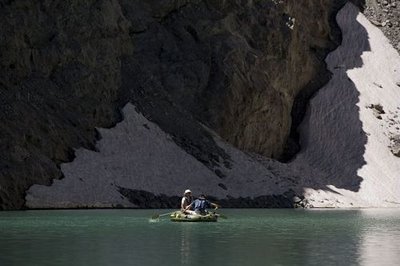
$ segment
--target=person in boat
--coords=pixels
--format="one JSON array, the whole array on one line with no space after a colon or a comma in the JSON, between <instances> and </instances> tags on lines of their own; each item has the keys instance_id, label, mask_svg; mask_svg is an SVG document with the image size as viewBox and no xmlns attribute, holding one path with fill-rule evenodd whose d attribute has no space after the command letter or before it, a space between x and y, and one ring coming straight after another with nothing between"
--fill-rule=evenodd
<instances>
[{"instance_id":1,"label":"person in boat","mask_svg":"<svg viewBox=\"0 0 400 266\"><path fill-rule=\"evenodd\" d=\"M181 211L186 214L194 214L194 212L188 208L193 201L192 193L190 189L186 189L182 198L181 203Z\"/></svg>"},{"instance_id":2,"label":"person in boat","mask_svg":"<svg viewBox=\"0 0 400 266\"><path fill-rule=\"evenodd\" d=\"M198 215L203 215L207 214L207 208L215 207L214 208L215 210L219 208L220 206L207 200L205 195L203 194L202 194L188 206L186 208L188 211L190 208L194 210L194 212Z\"/></svg>"}]
</instances>

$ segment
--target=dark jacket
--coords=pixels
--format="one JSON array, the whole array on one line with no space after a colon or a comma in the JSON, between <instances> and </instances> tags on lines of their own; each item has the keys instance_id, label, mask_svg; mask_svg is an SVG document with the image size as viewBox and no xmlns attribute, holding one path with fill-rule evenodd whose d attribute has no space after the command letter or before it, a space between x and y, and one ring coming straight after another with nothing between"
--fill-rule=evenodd
<instances>
[{"instance_id":1,"label":"dark jacket","mask_svg":"<svg viewBox=\"0 0 400 266\"><path fill-rule=\"evenodd\" d=\"M211 208L211 204L208 200L204 199L196 199L193 203L193 205L192 205L195 212L204 213L205 213L207 208Z\"/></svg>"}]
</instances>

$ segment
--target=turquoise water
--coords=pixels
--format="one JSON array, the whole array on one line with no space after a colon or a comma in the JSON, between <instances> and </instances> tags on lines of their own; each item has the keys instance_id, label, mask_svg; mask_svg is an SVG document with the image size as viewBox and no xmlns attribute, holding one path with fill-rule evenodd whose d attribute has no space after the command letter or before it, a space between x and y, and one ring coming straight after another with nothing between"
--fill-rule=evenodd
<instances>
[{"instance_id":1,"label":"turquoise water","mask_svg":"<svg viewBox=\"0 0 400 266\"><path fill-rule=\"evenodd\" d=\"M157 222L149 222L149 217L156 213L165 213L165 210L81 210L0 212L0 266L69 265L196 265L400 265L400 210L395 209L365 210L290 210L248 209L246 210L222 210L228 219L212 223L172 223L166 217Z\"/></svg>"}]
</instances>

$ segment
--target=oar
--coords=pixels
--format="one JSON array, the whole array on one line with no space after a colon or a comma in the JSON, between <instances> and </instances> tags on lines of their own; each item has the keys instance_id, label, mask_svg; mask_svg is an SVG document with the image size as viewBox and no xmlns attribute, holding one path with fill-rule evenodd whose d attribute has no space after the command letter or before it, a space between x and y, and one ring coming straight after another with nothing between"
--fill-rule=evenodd
<instances>
[{"instance_id":1,"label":"oar","mask_svg":"<svg viewBox=\"0 0 400 266\"><path fill-rule=\"evenodd\" d=\"M217 216L220 218L224 219L228 219L229 218L225 215L217 213Z\"/></svg>"},{"instance_id":2,"label":"oar","mask_svg":"<svg viewBox=\"0 0 400 266\"><path fill-rule=\"evenodd\" d=\"M218 217L222 218L223 219L228 219L228 217L222 214L218 213L216 213ZM216 209L215 207L214 212L218 209L222 207L221 206L217 204L214 205L216 205Z\"/></svg>"},{"instance_id":3,"label":"oar","mask_svg":"<svg viewBox=\"0 0 400 266\"><path fill-rule=\"evenodd\" d=\"M228 217L222 214L218 213L215 212L218 208L214 209L214 210L214 214L220 218L224 219L228 219Z\"/></svg>"},{"instance_id":4,"label":"oar","mask_svg":"<svg viewBox=\"0 0 400 266\"><path fill-rule=\"evenodd\" d=\"M151 219L153 219L154 220L164 216L169 215L175 212L174 210L173 212L171 212L163 214L157 214L153 215Z\"/></svg>"}]
</instances>

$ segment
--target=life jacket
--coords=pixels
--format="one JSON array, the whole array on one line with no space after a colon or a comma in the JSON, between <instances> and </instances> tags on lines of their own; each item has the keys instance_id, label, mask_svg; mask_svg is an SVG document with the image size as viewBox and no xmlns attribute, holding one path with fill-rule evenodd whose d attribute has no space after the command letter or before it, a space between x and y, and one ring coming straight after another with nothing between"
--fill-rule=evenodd
<instances>
[{"instance_id":1,"label":"life jacket","mask_svg":"<svg viewBox=\"0 0 400 266\"><path fill-rule=\"evenodd\" d=\"M194 211L201 212L205 212L206 208L209 208L210 207L210 203L205 199L196 199L194 202Z\"/></svg>"}]
</instances>

